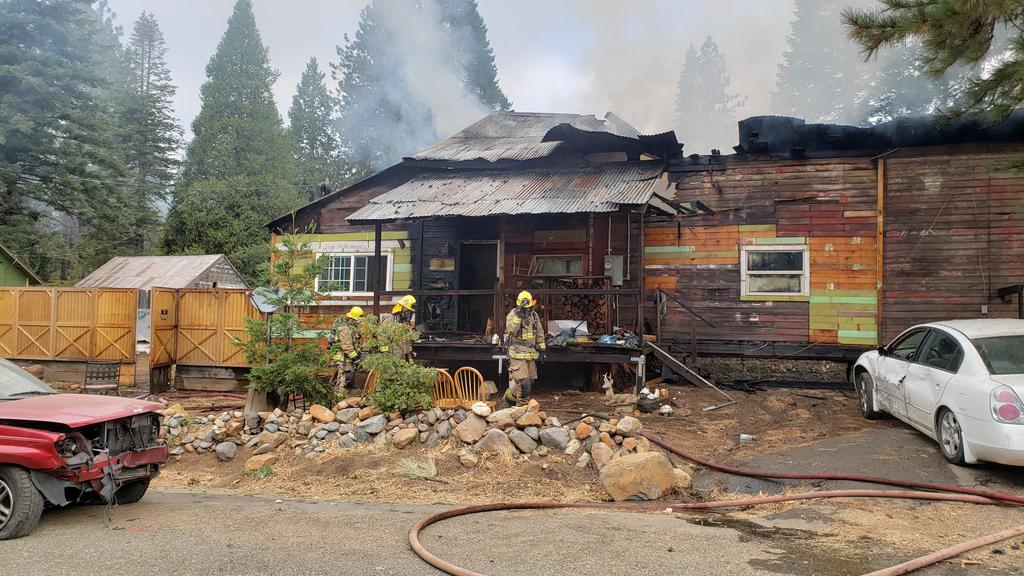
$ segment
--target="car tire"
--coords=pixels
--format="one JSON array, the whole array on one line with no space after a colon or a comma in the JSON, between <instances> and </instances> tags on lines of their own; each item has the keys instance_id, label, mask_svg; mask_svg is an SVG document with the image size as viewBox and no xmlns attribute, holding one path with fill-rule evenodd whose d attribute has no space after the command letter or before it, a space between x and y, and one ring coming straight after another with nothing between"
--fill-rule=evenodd
<instances>
[{"instance_id":1,"label":"car tire","mask_svg":"<svg viewBox=\"0 0 1024 576\"><path fill-rule=\"evenodd\" d=\"M141 500L146 493L150 484L150 480L146 479L128 483L120 487L115 494L115 500L117 504L132 504Z\"/></svg>"},{"instance_id":2,"label":"car tire","mask_svg":"<svg viewBox=\"0 0 1024 576\"><path fill-rule=\"evenodd\" d=\"M965 465L965 455L963 438L961 429L958 421L954 413L947 408L942 408L938 414L936 430L936 436L940 446L943 456L952 464L961 465Z\"/></svg>"},{"instance_id":3,"label":"car tire","mask_svg":"<svg viewBox=\"0 0 1024 576\"><path fill-rule=\"evenodd\" d=\"M866 370L860 370L856 376L856 386L860 408L865 419L873 420L884 418L884 413L874 409L874 385L873 380L870 375Z\"/></svg>"},{"instance_id":4,"label":"car tire","mask_svg":"<svg viewBox=\"0 0 1024 576\"><path fill-rule=\"evenodd\" d=\"M23 469L12 466L0 466L0 506L4 510L0 510L0 541L18 538L28 535L34 531L38 525L43 509L44 501L42 496L34 485L28 472Z\"/></svg>"}]
</instances>

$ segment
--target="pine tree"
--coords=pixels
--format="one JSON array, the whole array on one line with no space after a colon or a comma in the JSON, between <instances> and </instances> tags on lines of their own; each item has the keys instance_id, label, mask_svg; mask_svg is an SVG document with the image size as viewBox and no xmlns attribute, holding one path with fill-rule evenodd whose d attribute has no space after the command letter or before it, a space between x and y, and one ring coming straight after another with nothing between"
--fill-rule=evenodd
<instances>
[{"instance_id":1,"label":"pine tree","mask_svg":"<svg viewBox=\"0 0 1024 576\"><path fill-rule=\"evenodd\" d=\"M14 249L47 277L69 278L76 259L62 237L74 241L77 227L96 230L124 199L116 183L125 173L115 153L108 103L99 95L110 93L103 73L105 64L97 45L106 38L99 14L87 0L0 0L0 240Z\"/></svg>"},{"instance_id":2,"label":"pine tree","mask_svg":"<svg viewBox=\"0 0 1024 576\"><path fill-rule=\"evenodd\" d=\"M458 69L463 71L462 80L468 91L472 94L488 109L498 111L507 111L511 109L511 103L499 86L497 78L497 68L487 35L487 28L479 12L477 0L438 0L439 13L443 27L450 39Z\"/></svg>"},{"instance_id":3,"label":"pine tree","mask_svg":"<svg viewBox=\"0 0 1024 576\"><path fill-rule=\"evenodd\" d=\"M310 58L296 90L289 113L289 133L293 142L295 158L299 173L299 181L304 191L315 191L319 184L326 183L328 188L335 188L345 183L341 170L339 152L340 138L333 124L333 117L338 100L330 94L324 82L325 74L321 72L315 58Z\"/></svg>"},{"instance_id":4,"label":"pine tree","mask_svg":"<svg viewBox=\"0 0 1024 576\"><path fill-rule=\"evenodd\" d=\"M1019 2L965 2L961 0L929 0L925 2L908 2L904 0L881 0L882 7L869 9L853 7L843 11L843 20L849 31L849 36L861 47L866 58L879 54L883 48L899 46L909 40L920 41L923 57L916 68L938 79L958 66L971 70L974 74L965 84L959 107L954 113L982 112L995 119L1002 119L1024 103L1024 13ZM1007 35L1004 45L999 37Z\"/></svg>"},{"instance_id":5,"label":"pine tree","mask_svg":"<svg viewBox=\"0 0 1024 576\"><path fill-rule=\"evenodd\" d=\"M680 75L676 108L676 126L682 140L691 152L707 154L712 148L727 149L737 140L736 107L743 105L743 99L728 92L730 80L725 59L712 37L708 35L699 51L692 45L688 48Z\"/></svg>"},{"instance_id":6,"label":"pine tree","mask_svg":"<svg viewBox=\"0 0 1024 576\"><path fill-rule=\"evenodd\" d=\"M176 184L171 208L162 236L162 249L168 254L224 253L247 279L257 281L265 263L269 236L263 225L271 219L302 204L295 185L296 176L290 143L272 96L272 86L278 74L271 66L266 48L257 29L250 0L238 0L215 53L206 67L207 79L201 89L202 107L192 126L194 137L187 147L181 178Z\"/></svg>"},{"instance_id":7,"label":"pine tree","mask_svg":"<svg viewBox=\"0 0 1024 576\"><path fill-rule=\"evenodd\" d=\"M342 139L342 149L347 175L363 175L398 161L405 155L427 147L439 138L431 106L413 88L407 73L407 57L397 48L404 30L393 30L388 18L391 13L375 1L364 8L354 38L345 37L345 43L338 47L339 61L332 64L333 77L338 81L338 91L341 97L337 126ZM454 76L461 86L447 87L454 92L463 91L480 104L481 110L509 110L511 105L498 85L496 68L483 21L479 14L475 0L405 0L402 10L420 12L419 26L437 26L442 39L443 61L451 66Z\"/></svg>"},{"instance_id":8,"label":"pine tree","mask_svg":"<svg viewBox=\"0 0 1024 576\"><path fill-rule=\"evenodd\" d=\"M842 40L841 10L853 3L865 4L867 0L796 0L795 15L788 40L788 48L778 69L776 90L772 96L772 108L775 113L802 118L811 121L857 123L863 118L862 99L868 73L867 67L857 54L856 48Z\"/></svg>"}]
</instances>

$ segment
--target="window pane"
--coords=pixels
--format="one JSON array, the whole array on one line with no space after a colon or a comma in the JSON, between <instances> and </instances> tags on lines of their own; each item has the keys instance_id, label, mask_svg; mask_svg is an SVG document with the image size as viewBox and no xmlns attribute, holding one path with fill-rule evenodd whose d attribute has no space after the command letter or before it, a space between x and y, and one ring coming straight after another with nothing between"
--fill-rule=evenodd
<instances>
[{"instance_id":1,"label":"window pane","mask_svg":"<svg viewBox=\"0 0 1024 576\"><path fill-rule=\"evenodd\" d=\"M963 357L963 351L955 339L946 333L934 329L925 345L921 361L925 365L944 370L954 372L958 370Z\"/></svg>"},{"instance_id":2,"label":"window pane","mask_svg":"<svg viewBox=\"0 0 1024 576\"><path fill-rule=\"evenodd\" d=\"M537 276L579 276L583 274L583 256L536 256L534 262L534 269L533 274Z\"/></svg>"},{"instance_id":3,"label":"window pane","mask_svg":"<svg viewBox=\"0 0 1024 576\"><path fill-rule=\"evenodd\" d=\"M972 341L978 350L991 373L995 375L1018 374L1024 374L1024 335L979 338Z\"/></svg>"},{"instance_id":4,"label":"window pane","mask_svg":"<svg viewBox=\"0 0 1024 576\"><path fill-rule=\"evenodd\" d=\"M353 292L364 292L368 291L367 281L368 273L367 275L369 258L365 256L356 256L354 259L353 284Z\"/></svg>"},{"instance_id":5,"label":"window pane","mask_svg":"<svg viewBox=\"0 0 1024 576\"><path fill-rule=\"evenodd\" d=\"M351 292L352 262L352 256L342 256L338 258L339 262L339 266L337 274L337 283L339 287L338 290L344 292Z\"/></svg>"},{"instance_id":6,"label":"window pane","mask_svg":"<svg viewBox=\"0 0 1024 576\"><path fill-rule=\"evenodd\" d=\"M890 356L903 360L912 360L917 349L927 333L927 330L920 330L907 335L890 346Z\"/></svg>"},{"instance_id":7,"label":"window pane","mask_svg":"<svg viewBox=\"0 0 1024 576\"><path fill-rule=\"evenodd\" d=\"M804 251L747 251L747 269L750 271L800 271L804 270L803 259Z\"/></svg>"},{"instance_id":8,"label":"window pane","mask_svg":"<svg viewBox=\"0 0 1024 576\"><path fill-rule=\"evenodd\" d=\"M748 279L747 291L751 293L761 293L802 294L802 275L750 275Z\"/></svg>"}]
</instances>

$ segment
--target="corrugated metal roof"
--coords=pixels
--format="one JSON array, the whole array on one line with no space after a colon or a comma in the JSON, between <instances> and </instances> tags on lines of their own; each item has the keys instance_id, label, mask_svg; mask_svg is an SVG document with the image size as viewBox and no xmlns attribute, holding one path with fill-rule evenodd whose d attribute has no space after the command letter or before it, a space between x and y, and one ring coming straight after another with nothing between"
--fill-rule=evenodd
<instances>
[{"instance_id":1,"label":"corrugated metal roof","mask_svg":"<svg viewBox=\"0 0 1024 576\"><path fill-rule=\"evenodd\" d=\"M561 145L560 141L543 141L550 129L564 124L584 132L611 134L626 138L636 139L640 136L636 129L609 112L603 120L592 115L536 113L498 112L493 113L454 135L422 151L407 157L413 160L448 161L455 162L481 160L492 162L503 160L528 160L549 156Z\"/></svg>"},{"instance_id":2,"label":"corrugated metal roof","mask_svg":"<svg viewBox=\"0 0 1024 576\"><path fill-rule=\"evenodd\" d=\"M76 284L77 287L127 288L149 289L154 287L175 288L184 288L189 286L204 272L216 263L224 255L212 255L182 256L158 256L114 257Z\"/></svg>"},{"instance_id":3,"label":"corrugated metal roof","mask_svg":"<svg viewBox=\"0 0 1024 576\"><path fill-rule=\"evenodd\" d=\"M540 168L521 170L468 170L428 172L415 177L403 185L375 198L347 219L353 222L421 218L439 216L483 216L495 214L522 214L604 212L616 211L621 205L638 205L647 203L661 185L662 162L624 162L570 167Z\"/></svg>"}]
</instances>

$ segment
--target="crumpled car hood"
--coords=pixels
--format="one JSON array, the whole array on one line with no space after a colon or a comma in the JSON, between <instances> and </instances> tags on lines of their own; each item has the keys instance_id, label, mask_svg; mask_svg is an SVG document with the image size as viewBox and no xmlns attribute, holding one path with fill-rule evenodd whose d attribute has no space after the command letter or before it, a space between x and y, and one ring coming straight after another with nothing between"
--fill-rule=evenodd
<instances>
[{"instance_id":1,"label":"crumpled car hood","mask_svg":"<svg viewBox=\"0 0 1024 576\"><path fill-rule=\"evenodd\" d=\"M66 425L71 428L75 428L159 410L164 407L157 403L116 397L82 394L53 394L55 395L36 396L15 400L0 402L0 420L46 422Z\"/></svg>"}]
</instances>

